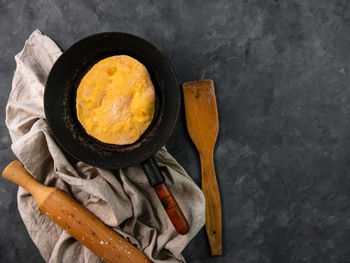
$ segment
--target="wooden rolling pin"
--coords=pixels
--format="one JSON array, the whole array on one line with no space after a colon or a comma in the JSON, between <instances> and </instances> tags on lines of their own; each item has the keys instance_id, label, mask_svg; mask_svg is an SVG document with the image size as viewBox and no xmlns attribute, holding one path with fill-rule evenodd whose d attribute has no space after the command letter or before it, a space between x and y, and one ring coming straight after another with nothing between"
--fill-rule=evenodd
<instances>
[{"instance_id":1,"label":"wooden rolling pin","mask_svg":"<svg viewBox=\"0 0 350 263\"><path fill-rule=\"evenodd\" d=\"M187 127L189 134L200 154L202 179L202 188L206 201L206 230L212 255L222 255L222 229L221 208L220 195L215 173L213 158L214 149L219 127L217 108L213 80L204 80L202 81L188 82L183 84L186 119Z\"/></svg>"},{"instance_id":2,"label":"wooden rolling pin","mask_svg":"<svg viewBox=\"0 0 350 263\"><path fill-rule=\"evenodd\" d=\"M70 197L65 193L57 188L45 186L34 179L25 169L19 161L14 161L5 168L2 174L3 177L19 185L27 190L35 199L41 212L45 214L57 224L72 235L78 241L88 248L107 263L142 263L151 262L145 255L113 230L108 227L90 212L76 201Z\"/></svg>"}]
</instances>

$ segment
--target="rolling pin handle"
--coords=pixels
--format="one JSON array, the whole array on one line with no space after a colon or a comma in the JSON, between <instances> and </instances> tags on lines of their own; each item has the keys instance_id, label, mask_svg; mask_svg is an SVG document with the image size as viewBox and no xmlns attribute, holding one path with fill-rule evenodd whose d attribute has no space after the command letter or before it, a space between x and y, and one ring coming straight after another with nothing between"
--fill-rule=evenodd
<instances>
[{"instance_id":1,"label":"rolling pin handle","mask_svg":"<svg viewBox=\"0 0 350 263\"><path fill-rule=\"evenodd\" d=\"M39 191L46 187L34 179L26 170L21 163L17 160L11 162L4 170L2 173L3 178L4 178L24 188L25 189L34 196Z\"/></svg>"}]
</instances>

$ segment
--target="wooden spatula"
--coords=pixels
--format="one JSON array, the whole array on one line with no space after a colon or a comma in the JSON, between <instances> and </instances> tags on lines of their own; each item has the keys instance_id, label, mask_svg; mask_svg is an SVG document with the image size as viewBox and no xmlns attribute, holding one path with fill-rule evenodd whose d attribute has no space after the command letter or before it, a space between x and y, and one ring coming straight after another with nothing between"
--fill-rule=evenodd
<instances>
[{"instance_id":1,"label":"wooden spatula","mask_svg":"<svg viewBox=\"0 0 350 263\"><path fill-rule=\"evenodd\" d=\"M199 151L201 163L202 183L202 188L206 201L206 230L212 255L222 255L222 229L221 208L220 195L215 173L213 158L214 148L218 132L219 126L217 108L213 80L201 80L203 81L188 82L183 84L186 118L187 128L190 136Z\"/></svg>"}]
</instances>

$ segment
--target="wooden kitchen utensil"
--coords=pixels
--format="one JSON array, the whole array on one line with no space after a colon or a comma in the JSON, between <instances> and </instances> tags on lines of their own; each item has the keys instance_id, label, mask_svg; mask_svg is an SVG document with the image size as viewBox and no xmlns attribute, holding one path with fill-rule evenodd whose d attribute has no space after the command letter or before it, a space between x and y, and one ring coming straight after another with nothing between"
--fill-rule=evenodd
<instances>
[{"instance_id":1,"label":"wooden kitchen utensil","mask_svg":"<svg viewBox=\"0 0 350 263\"><path fill-rule=\"evenodd\" d=\"M188 82L183 84L184 97L187 127L190 137L196 146L200 155L202 179L202 188L206 201L206 230L212 255L222 255L222 229L221 208L220 195L215 173L213 158L214 148L218 132L219 126L217 108L213 80L204 80L202 81Z\"/></svg>"},{"instance_id":2,"label":"wooden kitchen utensil","mask_svg":"<svg viewBox=\"0 0 350 263\"><path fill-rule=\"evenodd\" d=\"M57 188L45 186L34 179L25 169L19 161L14 161L7 166L3 172L2 176L26 189L35 199L41 212L45 214L57 224L73 236L77 240L92 251L106 263L118 262L125 263L140 263L151 262L145 255L113 230L105 225L96 217L80 204L65 193Z\"/></svg>"}]
</instances>

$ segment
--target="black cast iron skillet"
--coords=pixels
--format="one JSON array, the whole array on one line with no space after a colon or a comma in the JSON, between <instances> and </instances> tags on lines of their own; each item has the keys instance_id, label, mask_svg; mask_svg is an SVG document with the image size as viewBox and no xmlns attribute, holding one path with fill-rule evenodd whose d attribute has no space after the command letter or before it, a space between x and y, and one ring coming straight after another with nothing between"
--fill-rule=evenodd
<instances>
[{"instance_id":1,"label":"black cast iron skillet","mask_svg":"<svg viewBox=\"0 0 350 263\"><path fill-rule=\"evenodd\" d=\"M46 85L44 97L44 106L47 121L54 137L60 146L73 157L91 165L107 169L116 169L141 164L150 184L155 190L160 200L176 230L181 234L187 233L189 229L188 223L176 201L165 183L165 179L152 156L162 147L174 128L178 115L180 104L180 93L179 86L174 73L164 54L157 48L150 43L140 38L130 34L113 32L114 33L103 33L91 36L77 42L59 57L50 72ZM113 55L128 55L136 59L146 66L149 72L156 91L156 101L154 117L149 127L137 142L129 145L112 145L101 142L88 135L77 119L76 110L76 93L80 80L91 67L100 60Z\"/></svg>"}]
</instances>

